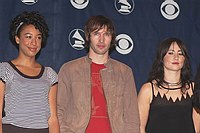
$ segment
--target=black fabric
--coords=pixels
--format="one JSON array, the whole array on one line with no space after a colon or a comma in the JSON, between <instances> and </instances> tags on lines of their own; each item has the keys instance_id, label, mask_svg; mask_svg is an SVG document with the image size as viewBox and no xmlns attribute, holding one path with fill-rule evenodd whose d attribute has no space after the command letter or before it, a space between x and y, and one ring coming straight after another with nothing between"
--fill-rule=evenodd
<instances>
[{"instance_id":1,"label":"black fabric","mask_svg":"<svg viewBox=\"0 0 200 133\"><path fill-rule=\"evenodd\" d=\"M194 107L200 109L200 65L199 65L196 76L195 77L195 83L194 90L194 94L192 98L193 103Z\"/></svg>"},{"instance_id":2,"label":"black fabric","mask_svg":"<svg viewBox=\"0 0 200 133\"><path fill-rule=\"evenodd\" d=\"M49 133L49 129L48 128L42 129L36 129L22 128L8 124L4 124L2 125L3 133Z\"/></svg>"},{"instance_id":3,"label":"black fabric","mask_svg":"<svg viewBox=\"0 0 200 133\"><path fill-rule=\"evenodd\" d=\"M200 90L196 90L194 93L193 98L192 96L193 105L195 108L200 109Z\"/></svg>"},{"instance_id":4,"label":"black fabric","mask_svg":"<svg viewBox=\"0 0 200 133\"><path fill-rule=\"evenodd\" d=\"M164 93L164 95L162 98L159 91L157 96L156 97L153 91L153 97L152 102L150 106L149 116L146 128L146 133L195 133L192 116L192 101L188 93L186 97L186 99L182 94L182 97L180 101L179 101L178 97L175 103L170 97L169 101ZM152 88L153 90L153 85Z\"/></svg>"}]
</instances>

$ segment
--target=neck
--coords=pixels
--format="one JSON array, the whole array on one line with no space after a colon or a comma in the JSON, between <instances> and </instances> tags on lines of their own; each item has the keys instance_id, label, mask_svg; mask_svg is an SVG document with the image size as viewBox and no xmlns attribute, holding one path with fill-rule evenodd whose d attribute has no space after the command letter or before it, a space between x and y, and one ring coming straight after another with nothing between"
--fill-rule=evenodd
<instances>
[{"instance_id":1,"label":"neck","mask_svg":"<svg viewBox=\"0 0 200 133\"><path fill-rule=\"evenodd\" d=\"M15 59L11 61L16 65L21 66L34 67L35 65L39 65L38 64L35 59L36 58L30 58L32 59L28 58L18 57Z\"/></svg>"},{"instance_id":2,"label":"neck","mask_svg":"<svg viewBox=\"0 0 200 133\"><path fill-rule=\"evenodd\" d=\"M168 72L164 74L163 85L170 86L177 86L181 85L180 72Z\"/></svg>"},{"instance_id":3,"label":"neck","mask_svg":"<svg viewBox=\"0 0 200 133\"><path fill-rule=\"evenodd\" d=\"M98 55L90 54L89 52L89 58L90 58L93 60L91 61L97 64L105 64L108 60L109 56L107 55Z\"/></svg>"},{"instance_id":4,"label":"neck","mask_svg":"<svg viewBox=\"0 0 200 133\"><path fill-rule=\"evenodd\" d=\"M181 81L174 83L169 82L164 80L163 83L168 86L177 86L181 84Z\"/></svg>"},{"instance_id":5,"label":"neck","mask_svg":"<svg viewBox=\"0 0 200 133\"><path fill-rule=\"evenodd\" d=\"M180 82L181 78L180 80L181 75L181 71L167 71L165 68L164 73L164 81L168 82L169 83L176 83Z\"/></svg>"}]
</instances>

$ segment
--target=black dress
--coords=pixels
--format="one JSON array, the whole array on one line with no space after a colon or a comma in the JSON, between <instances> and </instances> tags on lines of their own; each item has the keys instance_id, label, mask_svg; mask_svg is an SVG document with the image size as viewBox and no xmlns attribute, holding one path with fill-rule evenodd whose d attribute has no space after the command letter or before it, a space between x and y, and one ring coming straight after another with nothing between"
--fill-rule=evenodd
<instances>
[{"instance_id":1,"label":"black dress","mask_svg":"<svg viewBox=\"0 0 200 133\"><path fill-rule=\"evenodd\" d=\"M157 96L155 96L154 92L153 83L152 85L152 89L153 97L152 102L150 105L149 117L147 123L146 129L146 133L195 133L195 131L192 116L192 110L193 110L191 98L187 92L186 96L185 98L182 94L181 100L180 101L177 97L176 101L173 101L171 97L169 100L168 100L165 94L164 94L162 98L159 90Z\"/></svg>"},{"instance_id":2,"label":"black dress","mask_svg":"<svg viewBox=\"0 0 200 133\"><path fill-rule=\"evenodd\" d=\"M200 65L199 65L195 78L194 94L193 97L193 106L196 108L200 109Z\"/></svg>"}]
</instances>

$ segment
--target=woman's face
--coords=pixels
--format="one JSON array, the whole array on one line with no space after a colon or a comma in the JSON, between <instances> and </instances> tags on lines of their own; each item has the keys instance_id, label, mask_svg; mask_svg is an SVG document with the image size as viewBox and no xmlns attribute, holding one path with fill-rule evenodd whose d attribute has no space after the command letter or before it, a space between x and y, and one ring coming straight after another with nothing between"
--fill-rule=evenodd
<instances>
[{"instance_id":1,"label":"woman's face","mask_svg":"<svg viewBox=\"0 0 200 133\"><path fill-rule=\"evenodd\" d=\"M185 58L185 57L182 51L179 47L177 43L175 42L173 42L170 47L163 59L164 68L165 72L166 70L175 71L181 71L182 68L184 64Z\"/></svg>"},{"instance_id":2,"label":"woman's face","mask_svg":"<svg viewBox=\"0 0 200 133\"><path fill-rule=\"evenodd\" d=\"M31 25L25 25L22 29L19 35L15 37L16 42L19 46L19 54L23 54L22 55L31 57L34 56L34 58L39 51L40 51L41 47L42 37L42 33L37 29L36 29L34 25L30 24Z\"/></svg>"}]
</instances>

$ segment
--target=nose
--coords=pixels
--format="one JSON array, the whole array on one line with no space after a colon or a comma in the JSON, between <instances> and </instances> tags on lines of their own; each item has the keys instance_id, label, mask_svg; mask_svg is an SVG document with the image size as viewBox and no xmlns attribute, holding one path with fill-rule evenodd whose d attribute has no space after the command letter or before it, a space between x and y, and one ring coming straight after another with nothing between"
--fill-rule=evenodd
<instances>
[{"instance_id":1,"label":"nose","mask_svg":"<svg viewBox=\"0 0 200 133\"><path fill-rule=\"evenodd\" d=\"M179 59L179 55L180 54L176 53L175 52L174 57L176 60Z\"/></svg>"},{"instance_id":2,"label":"nose","mask_svg":"<svg viewBox=\"0 0 200 133\"><path fill-rule=\"evenodd\" d=\"M33 37L35 38L32 38L31 43L33 45L37 45L37 38Z\"/></svg>"},{"instance_id":3,"label":"nose","mask_svg":"<svg viewBox=\"0 0 200 133\"><path fill-rule=\"evenodd\" d=\"M101 43L104 42L104 35L102 33L100 36L100 41Z\"/></svg>"}]
</instances>

